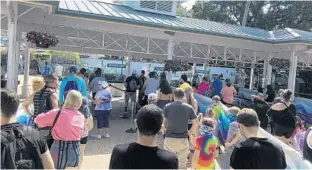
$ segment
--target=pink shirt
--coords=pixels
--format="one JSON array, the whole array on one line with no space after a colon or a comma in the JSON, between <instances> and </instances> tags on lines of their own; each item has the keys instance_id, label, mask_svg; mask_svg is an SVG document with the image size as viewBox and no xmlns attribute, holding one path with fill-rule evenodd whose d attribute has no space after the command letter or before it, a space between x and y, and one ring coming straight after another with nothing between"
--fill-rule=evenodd
<instances>
[{"instance_id":1,"label":"pink shirt","mask_svg":"<svg viewBox=\"0 0 312 170\"><path fill-rule=\"evenodd\" d=\"M81 135L83 130L84 122L84 117L78 110L70 109L64 109L60 114L60 115L52 131L52 133L53 139L57 140L68 141L77 141L81 139ZM35 123L40 127L45 127L52 126L54 120L59 109L55 109L50 111L46 113L39 114L35 119Z\"/></svg>"},{"instance_id":2,"label":"pink shirt","mask_svg":"<svg viewBox=\"0 0 312 170\"><path fill-rule=\"evenodd\" d=\"M205 82L201 82L198 86L198 87L197 89L199 93L203 95L207 90L208 89L210 88L210 84Z\"/></svg>"},{"instance_id":3,"label":"pink shirt","mask_svg":"<svg viewBox=\"0 0 312 170\"><path fill-rule=\"evenodd\" d=\"M234 99L234 95L238 94L237 93L236 89L232 86L228 87L229 86L224 86L226 87L223 87L221 92L222 96L222 100L227 103L230 104L232 104Z\"/></svg>"}]
</instances>

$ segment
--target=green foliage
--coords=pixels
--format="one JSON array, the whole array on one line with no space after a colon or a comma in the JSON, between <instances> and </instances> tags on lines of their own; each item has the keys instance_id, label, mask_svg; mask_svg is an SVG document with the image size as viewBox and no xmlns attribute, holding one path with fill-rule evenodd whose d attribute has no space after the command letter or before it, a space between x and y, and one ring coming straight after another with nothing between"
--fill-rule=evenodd
<instances>
[{"instance_id":1,"label":"green foliage","mask_svg":"<svg viewBox=\"0 0 312 170\"><path fill-rule=\"evenodd\" d=\"M43 60L46 60L50 58L50 55L52 58L57 57L55 58L68 59L75 60L77 65L81 64L80 63L80 57L79 53L75 52L71 52L57 51L47 50L43 52L30 51L30 55L35 58L39 58Z\"/></svg>"},{"instance_id":2,"label":"green foliage","mask_svg":"<svg viewBox=\"0 0 312 170\"><path fill-rule=\"evenodd\" d=\"M279 29L288 27L293 28L309 31L312 26L312 1L252 1L250 5L249 14L247 20L246 26L260 28L267 30ZM242 25L243 18L245 6L246 1L197 1L193 7L193 17L203 19L231 24Z\"/></svg>"},{"instance_id":3,"label":"green foliage","mask_svg":"<svg viewBox=\"0 0 312 170\"><path fill-rule=\"evenodd\" d=\"M178 5L176 11L177 16L190 17L192 17L192 10L188 10L188 9L180 5Z\"/></svg>"}]
</instances>

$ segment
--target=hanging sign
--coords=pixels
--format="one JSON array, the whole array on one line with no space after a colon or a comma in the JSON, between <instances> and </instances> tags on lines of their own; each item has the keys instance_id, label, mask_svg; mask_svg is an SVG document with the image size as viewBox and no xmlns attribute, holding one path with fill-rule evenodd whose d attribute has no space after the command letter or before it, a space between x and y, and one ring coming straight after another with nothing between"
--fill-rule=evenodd
<instances>
[{"instance_id":1,"label":"hanging sign","mask_svg":"<svg viewBox=\"0 0 312 170\"><path fill-rule=\"evenodd\" d=\"M124 64L117 64L113 63L109 63L108 62L107 67L120 68L126 68L126 65Z\"/></svg>"},{"instance_id":2,"label":"hanging sign","mask_svg":"<svg viewBox=\"0 0 312 170\"><path fill-rule=\"evenodd\" d=\"M73 65L77 63L73 60L66 59L60 58L52 58L52 59L51 63L54 64L61 64L59 65L66 64Z\"/></svg>"},{"instance_id":3,"label":"hanging sign","mask_svg":"<svg viewBox=\"0 0 312 170\"><path fill-rule=\"evenodd\" d=\"M195 73L200 73L204 74L208 72L204 70L196 70Z\"/></svg>"},{"instance_id":4,"label":"hanging sign","mask_svg":"<svg viewBox=\"0 0 312 170\"><path fill-rule=\"evenodd\" d=\"M154 70L157 71L164 71L164 67L154 67Z\"/></svg>"}]
</instances>

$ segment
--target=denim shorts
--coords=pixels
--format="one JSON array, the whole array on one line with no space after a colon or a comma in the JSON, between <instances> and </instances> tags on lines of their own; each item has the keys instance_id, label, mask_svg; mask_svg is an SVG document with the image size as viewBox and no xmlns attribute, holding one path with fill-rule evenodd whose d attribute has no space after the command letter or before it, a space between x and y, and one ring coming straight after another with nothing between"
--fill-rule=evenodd
<instances>
[{"instance_id":1,"label":"denim shorts","mask_svg":"<svg viewBox=\"0 0 312 170\"><path fill-rule=\"evenodd\" d=\"M105 128L109 128L109 119L111 110L95 110L95 113L97 121L97 127L98 129Z\"/></svg>"},{"instance_id":2,"label":"denim shorts","mask_svg":"<svg viewBox=\"0 0 312 170\"><path fill-rule=\"evenodd\" d=\"M80 157L80 141L61 141L55 140L51 147L51 150L50 150L54 163L56 169L64 169L68 167L77 167L79 163Z\"/></svg>"}]
</instances>

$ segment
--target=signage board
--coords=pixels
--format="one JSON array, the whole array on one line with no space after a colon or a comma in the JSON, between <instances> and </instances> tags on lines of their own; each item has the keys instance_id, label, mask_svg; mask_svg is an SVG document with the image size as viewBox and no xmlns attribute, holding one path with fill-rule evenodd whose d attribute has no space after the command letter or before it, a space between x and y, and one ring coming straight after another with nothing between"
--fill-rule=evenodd
<instances>
[{"instance_id":1,"label":"signage board","mask_svg":"<svg viewBox=\"0 0 312 170\"><path fill-rule=\"evenodd\" d=\"M126 65L124 64L108 63L107 62L107 67L120 68L126 68Z\"/></svg>"}]
</instances>

